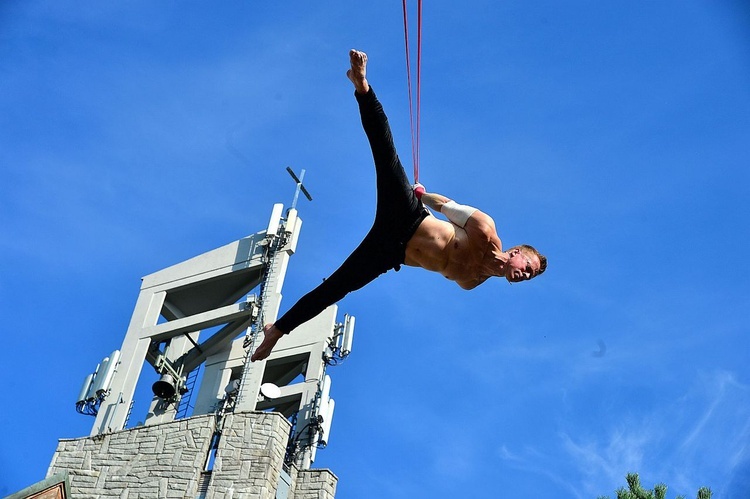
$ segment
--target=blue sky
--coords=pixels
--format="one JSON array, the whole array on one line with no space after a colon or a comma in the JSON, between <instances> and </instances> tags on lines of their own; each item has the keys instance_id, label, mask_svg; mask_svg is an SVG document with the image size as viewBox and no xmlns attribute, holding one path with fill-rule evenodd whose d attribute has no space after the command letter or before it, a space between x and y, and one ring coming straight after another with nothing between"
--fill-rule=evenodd
<instances>
[{"instance_id":1,"label":"blue sky","mask_svg":"<svg viewBox=\"0 0 750 499\"><path fill-rule=\"evenodd\" d=\"M315 463L338 474L340 498L566 497L591 498L614 492L629 471L639 471L645 484L668 483L670 498L708 484L719 498L745 498L750 492L750 372L747 196L750 185L750 10L738 0L631 2L425 1L423 29L421 179L428 188L491 214L506 245L531 242L549 257L549 270L540 279L511 287L499 279L467 293L438 275L407 268L389 274L340 302L340 310L358 317L353 355L332 373L336 410L330 443ZM409 118L400 2L329 2L67 2L3 2L0 9L0 305L5 353L0 364L0 470L0 494L12 493L43 478L59 438L86 436L94 419L75 413L74 403L82 381L101 358L121 345L143 276L265 228L273 202L291 203L294 187L284 168L305 169L314 202L300 201L303 232L286 281L283 309L337 267L370 227L375 193L371 158L345 71L352 46L369 52L369 78L389 116L401 155L410 170Z\"/></svg>"}]
</instances>

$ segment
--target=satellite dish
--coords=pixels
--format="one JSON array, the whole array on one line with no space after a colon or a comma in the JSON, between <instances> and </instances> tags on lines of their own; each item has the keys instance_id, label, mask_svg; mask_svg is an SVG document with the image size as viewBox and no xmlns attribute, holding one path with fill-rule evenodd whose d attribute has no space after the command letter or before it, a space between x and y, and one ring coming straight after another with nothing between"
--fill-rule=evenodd
<instances>
[{"instance_id":1,"label":"satellite dish","mask_svg":"<svg viewBox=\"0 0 750 499\"><path fill-rule=\"evenodd\" d=\"M273 383L268 382L261 385L260 391L263 396L268 399L275 399L281 397L281 389Z\"/></svg>"},{"instance_id":2,"label":"satellite dish","mask_svg":"<svg viewBox=\"0 0 750 499\"><path fill-rule=\"evenodd\" d=\"M228 394L230 394L238 391L240 386L240 379L234 379L230 381L224 391Z\"/></svg>"}]
</instances>

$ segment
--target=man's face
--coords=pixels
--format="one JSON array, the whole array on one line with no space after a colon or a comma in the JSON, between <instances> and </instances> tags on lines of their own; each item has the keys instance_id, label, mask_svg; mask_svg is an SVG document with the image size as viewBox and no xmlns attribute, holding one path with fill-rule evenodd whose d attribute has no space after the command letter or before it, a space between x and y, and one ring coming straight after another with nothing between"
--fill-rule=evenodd
<instances>
[{"instance_id":1,"label":"man's face","mask_svg":"<svg viewBox=\"0 0 750 499\"><path fill-rule=\"evenodd\" d=\"M512 283L531 279L538 273L541 267L541 263L538 257L532 253L524 251L519 248L512 248L508 253L510 257L505 267L505 276L508 281Z\"/></svg>"}]
</instances>

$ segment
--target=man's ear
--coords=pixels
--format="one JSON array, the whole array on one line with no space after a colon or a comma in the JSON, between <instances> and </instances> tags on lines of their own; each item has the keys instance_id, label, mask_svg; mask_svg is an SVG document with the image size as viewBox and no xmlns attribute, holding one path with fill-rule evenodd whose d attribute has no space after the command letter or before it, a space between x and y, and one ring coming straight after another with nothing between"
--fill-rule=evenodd
<instances>
[{"instance_id":1,"label":"man's ear","mask_svg":"<svg viewBox=\"0 0 750 499\"><path fill-rule=\"evenodd\" d=\"M521 249L517 247L514 247L510 249L509 248L508 253L511 257L519 253L520 253Z\"/></svg>"}]
</instances>

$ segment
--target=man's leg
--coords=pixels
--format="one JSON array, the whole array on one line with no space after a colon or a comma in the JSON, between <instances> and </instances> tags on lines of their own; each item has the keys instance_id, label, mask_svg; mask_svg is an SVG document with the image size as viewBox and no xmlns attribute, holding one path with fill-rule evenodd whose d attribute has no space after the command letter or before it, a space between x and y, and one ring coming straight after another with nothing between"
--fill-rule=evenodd
<instances>
[{"instance_id":1,"label":"man's leg","mask_svg":"<svg viewBox=\"0 0 750 499\"><path fill-rule=\"evenodd\" d=\"M360 244L336 271L313 290L301 298L286 314L276 321L276 326L283 332L288 333L299 325L311 319L327 307L339 301L350 292L360 289L388 270L387 264L380 259L381 253L377 240L379 237L371 231Z\"/></svg>"},{"instance_id":2,"label":"man's leg","mask_svg":"<svg viewBox=\"0 0 750 499\"><path fill-rule=\"evenodd\" d=\"M280 338L342 298L348 293L361 288L395 265L400 264L394 251L406 231L411 227L421 211L421 205L414 195L396 152L388 121L381 105L366 80L366 54L353 50L349 52L351 68L346 74L354 85L363 126L372 150L377 175L377 205L374 226L363 241L339 268L319 286L300 299L292 308L273 324L264 326L264 340L252 356L252 361L266 359Z\"/></svg>"},{"instance_id":3,"label":"man's leg","mask_svg":"<svg viewBox=\"0 0 750 499\"><path fill-rule=\"evenodd\" d=\"M377 204L375 226L391 227L399 222L409 225L407 218L420 211L421 206L413 191L397 153L388 120L381 104L366 79L366 71L367 55L352 49L350 53L351 68L346 74L355 86L355 94L359 107L363 128L369 141L375 165L377 178ZM398 227L394 227L394 236L401 236Z\"/></svg>"},{"instance_id":4,"label":"man's leg","mask_svg":"<svg viewBox=\"0 0 750 499\"><path fill-rule=\"evenodd\" d=\"M298 300L295 305L273 324L269 324L264 327L264 340L251 357L252 361L261 360L267 357L279 339L285 334L290 332L298 326L316 316L326 308L340 300L348 293L361 288L388 270L389 266L381 258L383 253L379 246L380 235L371 230L362 242L336 271L320 285Z\"/></svg>"}]
</instances>

